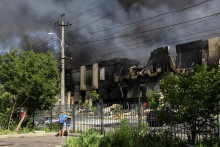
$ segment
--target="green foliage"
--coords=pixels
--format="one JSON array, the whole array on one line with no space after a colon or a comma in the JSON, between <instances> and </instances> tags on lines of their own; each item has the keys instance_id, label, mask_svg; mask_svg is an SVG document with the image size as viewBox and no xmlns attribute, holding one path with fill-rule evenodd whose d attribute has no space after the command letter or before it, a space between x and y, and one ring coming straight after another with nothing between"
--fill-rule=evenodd
<instances>
[{"instance_id":1,"label":"green foliage","mask_svg":"<svg viewBox=\"0 0 220 147\"><path fill-rule=\"evenodd\" d=\"M214 136L216 137L210 138L205 137L201 142L197 143L197 145L195 146L200 147L219 147L220 145L220 140L218 136Z\"/></svg>"},{"instance_id":2,"label":"green foliage","mask_svg":"<svg viewBox=\"0 0 220 147\"><path fill-rule=\"evenodd\" d=\"M58 124L57 123L51 124L51 123L46 125L40 129L41 131L50 132L58 132L59 130Z\"/></svg>"},{"instance_id":3,"label":"green foliage","mask_svg":"<svg viewBox=\"0 0 220 147\"><path fill-rule=\"evenodd\" d=\"M32 51L22 51L21 54L18 54L18 49L11 49L10 52L4 55L0 55L0 76L2 80L4 87L4 93L0 92L0 100L4 102L0 104L0 117L6 117L2 115L7 115L9 118L9 114L2 110L6 110L10 109L12 114L21 107L23 107L30 112L32 112L37 109L46 109L53 103L57 101L55 97L60 91L59 83L60 83L59 73L56 66L56 62L52 54L49 52L46 54L42 53L38 54ZM0 124L0 125L4 125L4 123Z\"/></svg>"},{"instance_id":4,"label":"green foliage","mask_svg":"<svg viewBox=\"0 0 220 147\"><path fill-rule=\"evenodd\" d=\"M90 98L93 98L94 100L98 100L99 97L99 93L98 95L96 90L93 90L90 94Z\"/></svg>"},{"instance_id":5,"label":"green foliage","mask_svg":"<svg viewBox=\"0 0 220 147\"><path fill-rule=\"evenodd\" d=\"M22 134L32 132L32 130L31 129L27 127L24 127L17 131L18 134Z\"/></svg>"},{"instance_id":6,"label":"green foliage","mask_svg":"<svg viewBox=\"0 0 220 147\"><path fill-rule=\"evenodd\" d=\"M159 147L185 147L186 142L177 137L176 137L170 133L168 132L163 132L159 134L152 133L148 134L147 133L142 136L144 137L141 137L138 141L137 146L138 146L142 147L140 146L152 147L150 146Z\"/></svg>"},{"instance_id":7,"label":"green foliage","mask_svg":"<svg viewBox=\"0 0 220 147\"><path fill-rule=\"evenodd\" d=\"M95 101L97 106L97 103L98 105L97 101L99 98L99 93L98 95L96 90L94 90L90 93L89 98L90 96L90 100L85 101L84 103L81 101L79 101L79 104L83 106L83 109L84 107L86 111L91 111L95 113L97 113L97 107L95 107L88 101Z\"/></svg>"},{"instance_id":8,"label":"green foliage","mask_svg":"<svg viewBox=\"0 0 220 147\"><path fill-rule=\"evenodd\" d=\"M27 124L26 125L27 128L31 129L33 126L33 117L30 117L28 120Z\"/></svg>"},{"instance_id":9,"label":"green foliage","mask_svg":"<svg viewBox=\"0 0 220 147\"><path fill-rule=\"evenodd\" d=\"M123 146L128 147L143 147L141 146L148 147L153 147L151 146L158 147L178 147L185 146L185 142L178 138L167 132L164 132L159 134L151 133L147 133L147 129L146 126L143 125L142 127L142 131L140 132L138 127L130 127L127 120L123 120L119 128L118 128L114 131L116 132L110 133L100 139L100 142L99 146L102 147L119 147Z\"/></svg>"},{"instance_id":10,"label":"green foliage","mask_svg":"<svg viewBox=\"0 0 220 147\"><path fill-rule=\"evenodd\" d=\"M68 147L76 147L74 146L81 147L97 147L99 143L100 135L100 131L94 130L95 129L92 129L88 130L82 133L80 137L78 137L68 138L65 142L63 146Z\"/></svg>"},{"instance_id":11,"label":"green foliage","mask_svg":"<svg viewBox=\"0 0 220 147\"><path fill-rule=\"evenodd\" d=\"M52 102L57 102L54 98L59 92L59 75L54 58L51 53L43 54L37 54L32 51L27 51L21 52L21 55L18 55L18 49L11 49L9 54L8 52L5 56L0 56L1 61L0 70L1 70L0 75L4 80L4 88L10 95L15 97L12 102L12 104L16 100L17 104L21 103L25 101L27 102L23 105L27 107L31 105L31 108L38 108L43 109Z\"/></svg>"},{"instance_id":12,"label":"green foliage","mask_svg":"<svg viewBox=\"0 0 220 147\"><path fill-rule=\"evenodd\" d=\"M90 106L89 101L87 101L84 103L81 101L79 101L79 104L83 106L84 110L85 108L87 112L88 111L92 109L92 106Z\"/></svg>"},{"instance_id":13,"label":"green foliage","mask_svg":"<svg viewBox=\"0 0 220 147\"><path fill-rule=\"evenodd\" d=\"M155 132L148 133L145 125L142 126L142 131L140 132L138 127L130 127L129 124L128 120L124 119L126 120L122 120L121 125L113 132L108 133L104 136L99 133L101 132L93 129L89 130L88 130L82 133L80 137L73 137L66 139L64 145L62 146L69 147L76 147L74 146L81 147L129 147L161 147L185 147L187 143L186 141L174 136L172 133L168 132L155 133ZM197 146L202 147L207 147L212 146L216 147L220 145L220 140L216 137L212 138L208 137L210 138L204 138L201 142L197 143Z\"/></svg>"},{"instance_id":14,"label":"green foliage","mask_svg":"<svg viewBox=\"0 0 220 147\"><path fill-rule=\"evenodd\" d=\"M0 85L0 128L6 128L9 120L9 117L8 117L10 114L11 110L11 106L9 102L8 101L8 93L2 90L4 89L3 85Z\"/></svg>"},{"instance_id":15,"label":"green foliage","mask_svg":"<svg viewBox=\"0 0 220 147\"><path fill-rule=\"evenodd\" d=\"M195 75L191 76L187 76L183 77L172 73L169 73L164 76L160 82L160 85L162 93L154 93L150 99L150 104L153 109L158 113L158 118L167 124L176 124L180 123L185 125L190 132L191 130L193 143L195 143L196 134L202 132L206 129L209 124L214 125L215 120L212 114L217 114L219 110L220 90L220 76L219 67L214 68L210 70L205 66L197 66L196 69Z\"/></svg>"},{"instance_id":16,"label":"green foliage","mask_svg":"<svg viewBox=\"0 0 220 147\"><path fill-rule=\"evenodd\" d=\"M58 132L59 131L59 127L58 127L57 123L53 123L52 125L51 122L48 126L51 132Z\"/></svg>"},{"instance_id":17,"label":"green foliage","mask_svg":"<svg viewBox=\"0 0 220 147\"><path fill-rule=\"evenodd\" d=\"M166 132L158 134L152 133L148 134L147 132L147 128L143 126L141 132L140 132L138 127L130 127L129 124L128 120L123 120L120 125L114 132L110 133L108 133L104 136L100 136L100 131L93 130L86 130L88 131L81 133L83 134L79 137L74 137L66 139L64 144L63 146L73 147L77 146L84 147L135 147L143 147L141 146L149 147L153 147L151 146L158 147L180 147L185 146L186 142L174 136L170 133Z\"/></svg>"},{"instance_id":18,"label":"green foliage","mask_svg":"<svg viewBox=\"0 0 220 147\"><path fill-rule=\"evenodd\" d=\"M100 147L111 147L109 146L119 147L123 146L124 147L130 147L135 146L140 136L138 127L130 127L129 124L128 119L127 121L126 119L121 121L121 125L117 128L116 128L115 132L111 134L112 133L105 135L107 136L102 137L100 141Z\"/></svg>"},{"instance_id":19,"label":"green foliage","mask_svg":"<svg viewBox=\"0 0 220 147\"><path fill-rule=\"evenodd\" d=\"M2 129L0 131L0 135L6 135L10 133L12 131L8 130Z\"/></svg>"}]
</instances>

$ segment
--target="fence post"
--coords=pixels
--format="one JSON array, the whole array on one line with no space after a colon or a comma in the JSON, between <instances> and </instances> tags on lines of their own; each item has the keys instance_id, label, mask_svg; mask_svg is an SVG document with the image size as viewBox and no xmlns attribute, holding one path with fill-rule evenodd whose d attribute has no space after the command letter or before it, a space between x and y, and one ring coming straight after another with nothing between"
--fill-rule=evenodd
<instances>
[{"instance_id":1,"label":"fence post","mask_svg":"<svg viewBox=\"0 0 220 147\"><path fill-rule=\"evenodd\" d=\"M52 121L53 113L52 115L53 111L53 104L51 102L51 131L52 129Z\"/></svg>"},{"instance_id":2,"label":"fence post","mask_svg":"<svg viewBox=\"0 0 220 147\"><path fill-rule=\"evenodd\" d=\"M103 117L103 99L100 99L100 107L101 121L101 133L102 135L104 130Z\"/></svg>"},{"instance_id":3,"label":"fence post","mask_svg":"<svg viewBox=\"0 0 220 147\"><path fill-rule=\"evenodd\" d=\"M141 102L140 98L142 94L142 93L141 91L138 99L138 125L140 133L142 129L141 126Z\"/></svg>"},{"instance_id":4,"label":"fence post","mask_svg":"<svg viewBox=\"0 0 220 147\"><path fill-rule=\"evenodd\" d=\"M73 108L72 112L73 114L72 113L73 123L73 133L75 133L75 102L73 102Z\"/></svg>"}]
</instances>

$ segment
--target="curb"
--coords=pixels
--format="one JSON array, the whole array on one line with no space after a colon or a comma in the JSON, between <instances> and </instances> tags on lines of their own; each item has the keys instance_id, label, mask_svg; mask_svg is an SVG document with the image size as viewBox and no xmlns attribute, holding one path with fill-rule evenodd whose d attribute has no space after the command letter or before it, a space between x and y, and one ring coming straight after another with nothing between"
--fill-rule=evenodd
<instances>
[{"instance_id":1,"label":"curb","mask_svg":"<svg viewBox=\"0 0 220 147\"><path fill-rule=\"evenodd\" d=\"M14 134L0 135L0 138L12 138L27 137L32 137L47 136L55 136L59 133L55 132L51 132L53 133L33 133L19 134Z\"/></svg>"}]
</instances>

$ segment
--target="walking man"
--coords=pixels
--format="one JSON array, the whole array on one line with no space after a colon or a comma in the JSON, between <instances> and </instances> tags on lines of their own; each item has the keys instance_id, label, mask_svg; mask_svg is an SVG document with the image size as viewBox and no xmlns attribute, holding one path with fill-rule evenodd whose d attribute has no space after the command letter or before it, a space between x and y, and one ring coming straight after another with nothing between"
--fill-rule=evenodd
<instances>
[{"instance_id":1,"label":"walking man","mask_svg":"<svg viewBox=\"0 0 220 147\"><path fill-rule=\"evenodd\" d=\"M64 137L64 132L66 129L66 121L65 123L67 116L64 111L63 111L61 115L59 117L59 125L60 123L59 132L59 136L63 135L61 136ZM62 135L61 133L62 130Z\"/></svg>"}]
</instances>

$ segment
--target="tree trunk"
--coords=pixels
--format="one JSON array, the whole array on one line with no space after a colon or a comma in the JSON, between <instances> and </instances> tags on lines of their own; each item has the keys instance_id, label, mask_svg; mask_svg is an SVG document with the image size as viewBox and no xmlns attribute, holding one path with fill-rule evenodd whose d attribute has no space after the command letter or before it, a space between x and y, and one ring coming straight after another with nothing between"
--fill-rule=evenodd
<instances>
[{"instance_id":1,"label":"tree trunk","mask_svg":"<svg viewBox=\"0 0 220 147\"><path fill-rule=\"evenodd\" d=\"M9 120L8 125L8 129L10 129L10 127L12 119L13 113L14 115L15 103L12 108L12 109Z\"/></svg>"},{"instance_id":2,"label":"tree trunk","mask_svg":"<svg viewBox=\"0 0 220 147\"><path fill-rule=\"evenodd\" d=\"M33 118L32 127L31 127L33 130L34 126L34 119L35 115L34 114L34 110L33 112Z\"/></svg>"},{"instance_id":3,"label":"tree trunk","mask_svg":"<svg viewBox=\"0 0 220 147\"><path fill-rule=\"evenodd\" d=\"M192 137L192 141L193 145L196 145L196 141L197 133L195 132L193 132L191 133Z\"/></svg>"},{"instance_id":4,"label":"tree trunk","mask_svg":"<svg viewBox=\"0 0 220 147\"><path fill-rule=\"evenodd\" d=\"M27 111L27 109L24 110L24 115L23 116L20 120L18 124L16 129L14 130L17 131L20 129L21 125L22 124L24 119L25 119Z\"/></svg>"}]
</instances>

